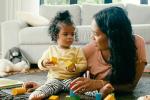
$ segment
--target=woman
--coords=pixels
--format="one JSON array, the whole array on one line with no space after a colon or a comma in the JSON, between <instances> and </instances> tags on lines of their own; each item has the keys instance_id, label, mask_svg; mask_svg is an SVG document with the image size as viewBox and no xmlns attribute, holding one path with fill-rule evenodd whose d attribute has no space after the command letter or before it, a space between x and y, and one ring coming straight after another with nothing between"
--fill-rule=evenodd
<instances>
[{"instance_id":1,"label":"woman","mask_svg":"<svg viewBox=\"0 0 150 100\"><path fill-rule=\"evenodd\" d=\"M76 93L91 91L97 90L102 92L105 95L110 92L112 92L113 88L106 89L103 91L101 91L103 87L109 83L109 87L111 84L116 92L131 92L136 86L143 72L145 65L147 64L145 50L144 39L138 35L134 35L132 29L131 24L127 16L125 11L121 8L117 7L111 7L103 10L95 14L91 25L91 28L93 32L93 41L84 47L84 51L87 59L89 72L92 79L85 78L81 77L74 80L72 83L73 86L70 88ZM97 80L92 80L95 79ZM108 92L103 92L106 91Z\"/></svg>"},{"instance_id":2,"label":"woman","mask_svg":"<svg viewBox=\"0 0 150 100\"><path fill-rule=\"evenodd\" d=\"M90 78L86 78L80 77L76 79L71 83L72 85L71 89L76 93L84 93L89 91L93 91L97 90L103 93L104 96L109 93L113 91L113 89L117 92L131 92L136 86L143 72L145 64L147 63L146 58L144 40L143 38L137 35L133 35L131 24L125 12L122 8L116 7L111 7L103 10L95 14L92 21L91 28L93 32L93 41L85 46L84 49L84 53L85 53L88 64L88 69L90 73ZM29 85L25 85L26 88Z\"/></svg>"}]
</instances>

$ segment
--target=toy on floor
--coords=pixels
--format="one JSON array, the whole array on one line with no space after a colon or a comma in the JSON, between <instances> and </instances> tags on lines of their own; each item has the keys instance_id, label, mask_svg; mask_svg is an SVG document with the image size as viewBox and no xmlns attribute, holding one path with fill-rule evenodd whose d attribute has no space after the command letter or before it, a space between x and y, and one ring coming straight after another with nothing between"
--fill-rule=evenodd
<instances>
[{"instance_id":1,"label":"toy on floor","mask_svg":"<svg viewBox=\"0 0 150 100\"><path fill-rule=\"evenodd\" d=\"M13 88L11 91L12 95L17 96L15 95L25 94L26 93L26 89L21 87L17 87L19 88Z\"/></svg>"},{"instance_id":2,"label":"toy on floor","mask_svg":"<svg viewBox=\"0 0 150 100\"><path fill-rule=\"evenodd\" d=\"M10 49L9 50L6 54L5 59L7 59L13 63L14 64L16 64L22 61L26 62L27 65L30 66L30 63L21 50L21 49L18 48L18 47L14 47Z\"/></svg>"},{"instance_id":3,"label":"toy on floor","mask_svg":"<svg viewBox=\"0 0 150 100\"><path fill-rule=\"evenodd\" d=\"M30 64L26 57L25 57L23 53L19 48L15 47L11 48L6 54L5 59L0 59L0 77L2 77L7 76L12 74L12 72L25 72L29 70L30 66Z\"/></svg>"},{"instance_id":4,"label":"toy on floor","mask_svg":"<svg viewBox=\"0 0 150 100\"><path fill-rule=\"evenodd\" d=\"M95 95L96 99L97 100L102 100L102 94L100 93L96 93L96 97Z\"/></svg>"},{"instance_id":5,"label":"toy on floor","mask_svg":"<svg viewBox=\"0 0 150 100\"><path fill-rule=\"evenodd\" d=\"M112 94L108 94L104 99L105 100L116 100L114 94L115 93L110 93Z\"/></svg>"},{"instance_id":6,"label":"toy on floor","mask_svg":"<svg viewBox=\"0 0 150 100\"><path fill-rule=\"evenodd\" d=\"M70 94L68 95L72 96L76 96L75 92L74 94L72 89L71 91L70 89Z\"/></svg>"},{"instance_id":7,"label":"toy on floor","mask_svg":"<svg viewBox=\"0 0 150 100\"><path fill-rule=\"evenodd\" d=\"M59 100L59 96L53 95L49 97L48 100Z\"/></svg>"},{"instance_id":8,"label":"toy on floor","mask_svg":"<svg viewBox=\"0 0 150 100\"><path fill-rule=\"evenodd\" d=\"M80 100L80 97L73 92L74 91L70 89L70 90L69 94L70 95L66 96L65 100ZM70 88L72 87L72 84L70 84Z\"/></svg>"},{"instance_id":9,"label":"toy on floor","mask_svg":"<svg viewBox=\"0 0 150 100\"><path fill-rule=\"evenodd\" d=\"M65 97L68 98L67 100L80 100L80 97L73 92L73 90L70 90L70 92L69 96ZM69 98L70 98L71 99L69 99Z\"/></svg>"},{"instance_id":10,"label":"toy on floor","mask_svg":"<svg viewBox=\"0 0 150 100\"><path fill-rule=\"evenodd\" d=\"M80 97L78 96L66 96L65 100L80 100Z\"/></svg>"},{"instance_id":11,"label":"toy on floor","mask_svg":"<svg viewBox=\"0 0 150 100\"><path fill-rule=\"evenodd\" d=\"M30 68L31 67L27 65L25 61L22 61L18 63L14 64L10 61L6 59L0 59L0 77L4 77L10 75L14 72L23 72L23 73L29 70Z\"/></svg>"}]
</instances>

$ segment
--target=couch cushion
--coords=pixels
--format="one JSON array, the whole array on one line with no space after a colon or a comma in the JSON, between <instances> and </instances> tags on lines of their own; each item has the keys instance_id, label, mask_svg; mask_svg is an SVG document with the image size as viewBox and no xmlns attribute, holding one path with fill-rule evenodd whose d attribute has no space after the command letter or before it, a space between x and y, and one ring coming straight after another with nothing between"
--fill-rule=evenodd
<instances>
[{"instance_id":1,"label":"couch cushion","mask_svg":"<svg viewBox=\"0 0 150 100\"><path fill-rule=\"evenodd\" d=\"M28 59L31 63L37 63L38 61L41 57L44 51L47 50L47 49L49 45L50 44L47 44L43 45L45 44L41 45L40 44L38 45L20 45L19 47L22 51L24 54Z\"/></svg>"},{"instance_id":2,"label":"couch cushion","mask_svg":"<svg viewBox=\"0 0 150 100\"><path fill-rule=\"evenodd\" d=\"M82 20L82 25L90 25L92 20L93 15L97 13L99 11L105 8L111 7L112 6L116 6L124 8L124 5L120 3L112 3L110 4L83 4L82 9L82 14L81 12Z\"/></svg>"},{"instance_id":3,"label":"couch cushion","mask_svg":"<svg viewBox=\"0 0 150 100\"><path fill-rule=\"evenodd\" d=\"M51 39L48 34L48 26L44 26L40 27L29 27L22 29L19 33L19 44L47 44L51 42Z\"/></svg>"},{"instance_id":4,"label":"couch cushion","mask_svg":"<svg viewBox=\"0 0 150 100\"><path fill-rule=\"evenodd\" d=\"M49 20L46 18L42 16L37 15L29 12L18 12L17 15L18 18L24 21L28 24L34 27L35 26L48 26L49 24Z\"/></svg>"},{"instance_id":5,"label":"couch cushion","mask_svg":"<svg viewBox=\"0 0 150 100\"><path fill-rule=\"evenodd\" d=\"M126 9L128 12L128 16L131 21L132 24L146 24L150 23L150 6L146 5L142 5L130 4L126 4Z\"/></svg>"},{"instance_id":6,"label":"couch cushion","mask_svg":"<svg viewBox=\"0 0 150 100\"><path fill-rule=\"evenodd\" d=\"M48 26L44 26L40 27L29 27L22 29L19 33L19 44L22 45L26 45L30 44L28 45L39 44L37 45L42 44L54 44L54 42L52 42L50 37L48 33ZM86 26L82 25L84 26L77 26L78 42L73 43L76 45L83 45L89 42L90 41L91 31L90 26Z\"/></svg>"},{"instance_id":7,"label":"couch cushion","mask_svg":"<svg viewBox=\"0 0 150 100\"><path fill-rule=\"evenodd\" d=\"M40 15L41 15L49 19L50 20L55 16L58 11L63 10L69 10L69 11L73 17L73 21L74 21L76 25L80 25L81 20L80 22L81 18L81 9L79 5L48 5L50 6L46 5L42 5L41 7L40 5L40 10L39 11Z\"/></svg>"}]
</instances>

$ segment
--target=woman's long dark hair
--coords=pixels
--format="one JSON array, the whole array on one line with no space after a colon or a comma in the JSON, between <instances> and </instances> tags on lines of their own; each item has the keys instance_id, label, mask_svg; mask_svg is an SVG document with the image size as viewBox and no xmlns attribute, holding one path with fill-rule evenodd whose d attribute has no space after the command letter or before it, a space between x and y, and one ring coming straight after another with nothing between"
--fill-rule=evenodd
<instances>
[{"instance_id":1,"label":"woman's long dark hair","mask_svg":"<svg viewBox=\"0 0 150 100\"><path fill-rule=\"evenodd\" d=\"M111 53L110 61L109 61L112 66L112 72L110 76L110 82L113 84L121 84L132 83L135 77L136 67L136 62L137 58L136 53L135 39L133 34L131 25L130 21L127 16L125 11L122 8L118 7L111 7L103 10L94 15L94 18L98 26L103 33L105 33L108 39L110 51Z\"/></svg>"}]
</instances>

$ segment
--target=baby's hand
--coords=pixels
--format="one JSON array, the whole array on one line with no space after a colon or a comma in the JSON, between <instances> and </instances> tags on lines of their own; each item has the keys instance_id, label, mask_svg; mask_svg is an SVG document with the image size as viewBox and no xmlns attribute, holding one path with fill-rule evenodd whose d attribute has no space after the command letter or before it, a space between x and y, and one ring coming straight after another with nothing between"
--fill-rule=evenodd
<instances>
[{"instance_id":1,"label":"baby's hand","mask_svg":"<svg viewBox=\"0 0 150 100\"><path fill-rule=\"evenodd\" d=\"M48 68L48 69L53 66L55 65L51 62L50 61L48 58L46 59L44 59L42 63L44 67Z\"/></svg>"}]
</instances>

